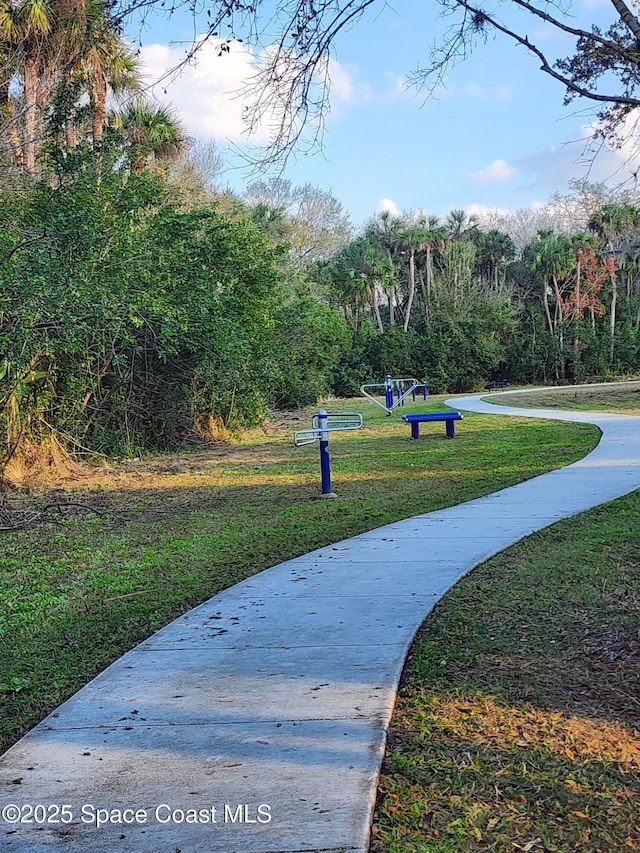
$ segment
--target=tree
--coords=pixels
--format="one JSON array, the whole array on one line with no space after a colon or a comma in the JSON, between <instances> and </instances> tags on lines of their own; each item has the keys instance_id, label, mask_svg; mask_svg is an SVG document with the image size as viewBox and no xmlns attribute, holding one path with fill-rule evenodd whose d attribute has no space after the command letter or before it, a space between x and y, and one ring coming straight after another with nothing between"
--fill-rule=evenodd
<instances>
[{"instance_id":1,"label":"tree","mask_svg":"<svg viewBox=\"0 0 640 853\"><path fill-rule=\"evenodd\" d=\"M530 244L525 251L524 256L525 263L538 279L541 286L545 315L549 330L552 334L562 320L562 301L560 295L560 281L572 266L573 260L571 249L571 244L568 238L555 234L551 231L540 231L535 241ZM549 299L550 291L555 295L555 306L553 319L551 315Z\"/></svg>"},{"instance_id":2,"label":"tree","mask_svg":"<svg viewBox=\"0 0 640 853\"><path fill-rule=\"evenodd\" d=\"M473 215L468 215L464 210L456 209L452 209L447 216L445 223L449 233L448 236L453 240L471 240L477 235L479 222L477 216Z\"/></svg>"},{"instance_id":3,"label":"tree","mask_svg":"<svg viewBox=\"0 0 640 853\"><path fill-rule=\"evenodd\" d=\"M424 245L426 256L425 260L427 301L431 299L434 283L434 252L443 248L448 233L446 225L441 224L438 217L430 214L425 221L426 232Z\"/></svg>"},{"instance_id":4,"label":"tree","mask_svg":"<svg viewBox=\"0 0 640 853\"><path fill-rule=\"evenodd\" d=\"M296 186L289 179L272 178L253 181L248 187L243 201L250 207L261 205L280 210L287 220L291 259L298 266L328 259L349 242L352 232L349 215L330 190L324 190L309 183Z\"/></svg>"},{"instance_id":5,"label":"tree","mask_svg":"<svg viewBox=\"0 0 640 853\"><path fill-rule=\"evenodd\" d=\"M383 211L368 224L365 234L379 242L386 252L390 265L393 266L395 258L400 249L400 244L403 222L401 218L393 215L388 211ZM389 321L391 326L395 326L395 311L396 295L395 282L392 278L389 282Z\"/></svg>"},{"instance_id":6,"label":"tree","mask_svg":"<svg viewBox=\"0 0 640 853\"><path fill-rule=\"evenodd\" d=\"M383 333L384 329L379 308L379 297L380 291L387 292L390 284L395 280L395 270L386 253L378 243L367 237L362 237L355 240L344 249L342 255L345 265L349 266L355 275L359 276L366 285L379 333Z\"/></svg>"},{"instance_id":7,"label":"tree","mask_svg":"<svg viewBox=\"0 0 640 853\"><path fill-rule=\"evenodd\" d=\"M625 238L635 231L640 223L640 210L630 205L620 204L608 204L603 207L592 216L588 224L590 229L599 239L603 250L609 258L623 255ZM617 314L617 302L618 296L616 270L613 266L610 270L611 295L610 306L610 358L613 362L615 350L615 334Z\"/></svg>"},{"instance_id":8,"label":"tree","mask_svg":"<svg viewBox=\"0 0 640 853\"><path fill-rule=\"evenodd\" d=\"M39 77L44 67L51 62L55 52L57 18L54 7L43 0L23 0L16 5L6 3L0 11L0 34L6 81L3 97L8 99L12 80L16 74L21 75L23 82L24 112L23 150L24 154L23 166L30 172L35 172L37 150Z\"/></svg>"},{"instance_id":9,"label":"tree","mask_svg":"<svg viewBox=\"0 0 640 853\"><path fill-rule=\"evenodd\" d=\"M92 116L92 138L94 146L99 146L107 119L107 98L110 93L117 98L140 90L141 78L140 66L136 54L127 47L109 16L104 0L89 0L87 8L86 25L78 42L77 53L70 61L71 71L69 76L72 83L76 77L88 92Z\"/></svg>"},{"instance_id":10,"label":"tree","mask_svg":"<svg viewBox=\"0 0 640 853\"><path fill-rule=\"evenodd\" d=\"M640 20L624 0L612 0L613 13L611 26L604 32L588 21L589 5L582 8L582 19L576 19L576 8L557 4L537 4L532 0L510 0L497 6L469 0L438 0L452 22L442 41L432 50L428 62L417 69L409 79L417 88L436 89L449 67L465 59L479 41L486 40L490 34L500 35L525 48L539 63L540 69L559 83L566 90L566 101L579 97L599 106L600 134L613 139L630 112L640 106L639 52ZM320 134L328 106L330 54L339 36L365 14L384 7L384 0L322 0L318 2L290 3L286 0L277 0L274 6L261 0L248 4L237 0L203 3L208 13L208 36L216 35L227 25L233 37L241 36L257 44L267 31L271 48L262 54L262 64L246 90L254 100L246 115L249 129L275 117L272 140L263 155L268 164L294 149L305 130ZM534 42L528 36L534 26L544 25L564 37L556 42L573 41L573 52L568 58L548 53L549 40ZM122 5L123 10L162 6L160 0L135 0ZM176 0L172 7L200 8L187 0Z\"/></svg>"},{"instance_id":11,"label":"tree","mask_svg":"<svg viewBox=\"0 0 640 853\"><path fill-rule=\"evenodd\" d=\"M284 331L275 336L276 317L282 302L276 251L267 237L246 216L232 221L210 207L184 211L171 201L163 175L151 171L131 172L121 157L115 157L98 175L83 163L57 180L54 174L28 183L19 194L0 187L0 478L2 473L2 447L16 448L21 439L44 444L52 436L65 436L64 443L106 452L132 452L144 448L171 447L194 431L209 432L214 421L230 428L257 421L264 412L271 378L287 369L288 351ZM82 155L90 162L94 154L87 150Z\"/></svg>"},{"instance_id":12,"label":"tree","mask_svg":"<svg viewBox=\"0 0 640 853\"><path fill-rule=\"evenodd\" d=\"M110 12L110 3L105 0L23 0L15 3L5 3L0 12L0 44L3 66L3 81L0 91L2 112L7 122L3 132L10 136L16 164L34 173L45 133L47 111L64 91L67 148L76 146L76 117L87 113L84 98L89 99L94 146L99 144L106 119L106 100L110 92L116 96L125 91L131 92L139 87L139 71L136 56L126 45ZM20 104L21 117L16 120L14 104Z\"/></svg>"},{"instance_id":13,"label":"tree","mask_svg":"<svg viewBox=\"0 0 640 853\"><path fill-rule=\"evenodd\" d=\"M181 122L171 108L159 105L151 105L143 101L138 101L129 105L116 119L121 127L128 145L131 168L134 173L142 173L153 161L169 162L177 158L181 153L185 145L185 134Z\"/></svg>"},{"instance_id":14,"label":"tree","mask_svg":"<svg viewBox=\"0 0 640 853\"><path fill-rule=\"evenodd\" d=\"M403 251L407 253L409 257L409 290L404 310L404 322L403 326L405 333L409 325L411 311L415 294L415 263L416 253L426 248L429 242L429 232L424 222L417 221L406 224L400 235L400 245Z\"/></svg>"},{"instance_id":15,"label":"tree","mask_svg":"<svg viewBox=\"0 0 640 853\"><path fill-rule=\"evenodd\" d=\"M498 276L500 268L505 266L509 262L514 259L516 252L514 243L508 235L497 230L493 229L487 232L481 232L477 239L477 260L480 265L481 269L488 278L492 278L494 286L497 290L499 284Z\"/></svg>"},{"instance_id":16,"label":"tree","mask_svg":"<svg viewBox=\"0 0 640 853\"><path fill-rule=\"evenodd\" d=\"M329 264L328 269L335 293L345 312L351 315L356 329L358 327L361 313L366 306L370 305L374 315L378 332L383 333L384 329L379 309L379 293L388 287L388 283L393 280L395 273L393 266L383 248L370 237L364 236L354 240L342 249Z\"/></svg>"}]
</instances>

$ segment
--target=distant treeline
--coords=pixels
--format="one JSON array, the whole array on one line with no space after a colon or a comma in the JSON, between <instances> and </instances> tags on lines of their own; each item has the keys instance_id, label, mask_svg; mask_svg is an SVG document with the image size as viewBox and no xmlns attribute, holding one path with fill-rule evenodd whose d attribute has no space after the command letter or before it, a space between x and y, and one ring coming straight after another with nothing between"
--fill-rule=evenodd
<instances>
[{"instance_id":1,"label":"distant treeline","mask_svg":"<svg viewBox=\"0 0 640 853\"><path fill-rule=\"evenodd\" d=\"M131 159L125 136L115 134L99 147L76 144L72 152L60 145L44 149L37 173L7 168L0 189L0 422L4 467L9 459L62 447L72 451L135 454L147 449L168 449L239 427L258 424L270 409L306 405L327 394L356 395L362 382L381 381L387 373L426 379L433 391L465 391L498 377L519 382L562 382L621 375L638 370L640 311L640 211L630 203L605 202L575 234L542 229L520 250L506 231L484 228L460 211L452 211L443 223L435 217L378 215L356 236L337 201L318 189L274 182L254 185L243 199L209 190L182 154L182 168L148 154L140 163ZM268 197L278 189L280 206Z\"/></svg>"}]
</instances>

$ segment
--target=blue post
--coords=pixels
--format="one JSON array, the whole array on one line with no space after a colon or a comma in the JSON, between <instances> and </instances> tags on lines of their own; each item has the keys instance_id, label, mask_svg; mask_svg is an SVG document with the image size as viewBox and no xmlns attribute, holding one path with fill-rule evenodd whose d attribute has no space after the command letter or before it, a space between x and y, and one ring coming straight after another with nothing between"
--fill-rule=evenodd
<instances>
[{"instance_id":1,"label":"blue post","mask_svg":"<svg viewBox=\"0 0 640 853\"><path fill-rule=\"evenodd\" d=\"M318 412L318 426L320 430L320 438L319 442L320 452L321 484L321 492L322 496L331 497L336 497L332 491L331 486L331 482L330 459L328 447L329 443L329 434L327 430L327 420L328 416L327 411L323 409Z\"/></svg>"},{"instance_id":2,"label":"blue post","mask_svg":"<svg viewBox=\"0 0 640 853\"><path fill-rule=\"evenodd\" d=\"M386 379L385 396L385 402L388 413L390 413L394 406L394 396L393 383L390 375L387 375Z\"/></svg>"},{"instance_id":3,"label":"blue post","mask_svg":"<svg viewBox=\"0 0 640 853\"><path fill-rule=\"evenodd\" d=\"M423 385L423 399L426 400L428 395L428 387L426 382L424 382Z\"/></svg>"}]
</instances>

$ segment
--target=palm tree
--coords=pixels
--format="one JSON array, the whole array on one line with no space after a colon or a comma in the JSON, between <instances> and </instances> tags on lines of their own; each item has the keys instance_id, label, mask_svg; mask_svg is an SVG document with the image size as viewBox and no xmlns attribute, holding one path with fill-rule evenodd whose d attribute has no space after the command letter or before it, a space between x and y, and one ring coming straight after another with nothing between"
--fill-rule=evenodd
<instances>
[{"instance_id":1,"label":"palm tree","mask_svg":"<svg viewBox=\"0 0 640 853\"><path fill-rule=\"evenodd\" d=\"M409 257L409 291L406 302L404 322L403 327L405 332L408 330L409 320L415 294L415 261L416 253L420 251L427 245L428 241L429 233L425 224L423 221L417 221L407 224L400 236L400 243L402 250L408 253Z\"/></svg>"},{"instance_id":2,"label":"palm tree","mask_svg":"<svg viewBox=\"0 0 640 853\"><path fill-rule=\"evenodd\" d=\"M23 106L23 144L13 144L17 162L31 172L35 171L42 135L43 114L62 85L70 89L79 84L81 92L87 92L92 107L94 144L99 143L106 118L106 103L107 93L138 88L139 75L136 57L126 46L112 17L108 0L20 0L14 4L6 3L0 13L0 48L4 56L6 69L0 89L0 108L7 119L13 118L9 94L11 82L17 79L21 81ZM67 142L72 148L75 144L76 127L71 116L67 122Z\"/></svg>"},{"instance_id":3,"label":"palm tree","mask_svg":"<svg viewBox=\"0 0 640 853\"><path fill-rule=\"evenodd\" d=\"M382 245L387 254L389 262L392 266L399 251L400 237L403 226L402 218L393 215L388 211L382 211L369 225L366 231L366 236L373 238ZM389 321L391 326L395 325L395 304L396 300L395 283L395 278L391 278L388 283L389 307Z\"/></svg>"},{"instance_id":4,"label":"palm tree","mask_svg":"<svg viewBox=\"0 0 640 853\"><path fill-rule=\"evenodd\" d=\"M563 319L563 310L560 283L574 266L575 260L570 239L562 235L558 235L550 230L541 230L534 241L525 250L524 259L525 263L531 272L538 277L542 285L543 303L550 333L554 332L557 326L561 324ZM550 284L553 285L553 292L555 296L554 318L552 320L549 304L549 298Z\"/></svg>"},{"instance_id":5,"label":"palm tree","mask_svg":"<svg viewBox=\"0 0 640 853\"><path fill-rule=\"evenodd\" d=\"M338 276L337 281L343 292L343 296L350 300L357 316L359 308L365 299L369 302L373 310L378 331L382 334L384 330L379 308L379 289L383 290L394 277L395 273L394 267L383 247L370 237L364 236L354 240L343 249L337 259Z\"/></svg>"},{"instance_id":6,"label":"palm tree","mask_svg":"<svg viewBox=\"0 0 640 853\"><path fill-rule=\"evenodd\" d=\"M83 26L77 26L74 39L75 51L67 59L65 71L67 82L80 82L83 90L88 93L92 116L92 138L94 147L100 146L107 118L106 103L109 92L117 97L139 91L141 80L140 64L135 53L127 47L114 22L109 16L107 3L103 0L88 0Z\"/></svg>"},{"instance_id":7,"label":"palm tree","mask_svg":"<svg viewBox=\"0 0 640 853\"><path fill-rule=\"evenodd\" d=\"M432 294L434 287L434 251L438 250L442 248L446 239L448 231L446 226L442 224L437 216L429 214L424 222L426 230L426 237L424 245L426 256L425 260L426 278L427 302L431 299Z\"/></svg>"},{"instance_id":8,"label":"palm tree","mask_svg":"<svg viewBox=\"0 0 640 853\"><path fill-rule=\"evenodd\" d=\"M17 75L22 76L24 102L23 125L23 139L24 167L31 172L35 171L37 148L39 79L41 71L50 60L53 41L52 36L58 23L53 5L45 0L22 0L15 5L4 4L0 12L0 38L4 58L9 64L9 69L5 74L6 80L1 97L6 100L3 106L6 115L9 102L9 86L11 79Z\"/></svg>"},{"instance_id":9,"label":"palm tree","mask_svg":"<svg viewBox=\"0 0 640 853\"><path fill-rule=\"evenodd\" d=\"M154 161L171 161L180 155L186 143L186 136L183 126L172 108L160 105L155 106L139 101L129 105L119 116L118 120L128 145L131 169L134 173L141 173Z\"/></svg>"},{"instance_id":10,"label":"palm tree","mask_svg":"<svg viewBox=\"0 0 640 853\"><path fill-rule=\"evenodd\" d=\"M591 217L588 223L588 228L598 237L602 250L610 257L621 257L624 253L624 238L636 230L640 222L640 210L630 205L613 203L605 205ZM615 352L615 335L617 304L617 283L615 271L612 265L610 276L611 291L610 312L610 359L613 360Z\"/></svg>"},{"instance_id":11,"label":"palm tree","mask_svg":"<svg viewBox=\"0 0 640 853\"><path fill-rule=\"evenodd\" d=\"M509 235L498 230L493 229L479 235L478 244L478 259L482 267L486 270L488 277L492 277L494 286L497 291L499 284L498 276L500 267L514 259L516 252L515 246Z\"/></svg>"},{"instance_id":12,"label":"palm tree","mask_svg":"<svg viewBox=\"0 0 640 853\"><path fill-rule=\"evenodd\" d=\"M449 231L449 236L451 240L467 240L472 239L477 235L479 222L477 216L473 214L469 215L463 210L459 209L452 209L447 216L446 221L446 225Z\"/></svg>"}]
</instances>

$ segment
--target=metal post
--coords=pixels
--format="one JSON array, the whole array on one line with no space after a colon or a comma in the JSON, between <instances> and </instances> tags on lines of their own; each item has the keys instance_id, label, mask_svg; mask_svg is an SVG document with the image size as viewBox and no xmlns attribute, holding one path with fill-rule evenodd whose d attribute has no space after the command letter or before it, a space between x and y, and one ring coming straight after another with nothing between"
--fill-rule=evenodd
<instances>
[{"instance_id":1,"label":"metal post","mask_svg":"<svg viewBox=\"0 0 640 853\"><path fill-rule=\"evenodd\" d=\"M387 375L386 379L385 396L385 400L387 411L390 413L394 406L394 395L393 384L391 376Z\"/></svg>"},{"instance_id":2,"label":"metal post","mask_svg":"<svg viewBox=\"0 0 640 853\"><path fill-rule=\"evenodd\" d=\"M330 456L328 448L329 442L329 434L327 430L328 425L327 421L328 417L327 411L323 409L318 412L318 425L320 432L319 446L320 450L321 486L321 496L329 498L337 497L332 491L331 486Z\"/></svg>"}]
</instances>

